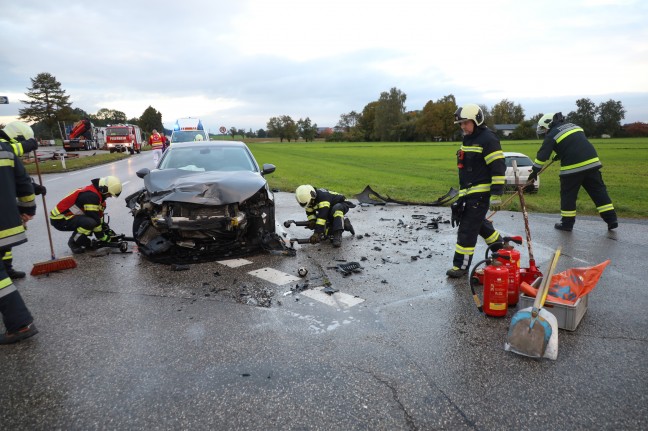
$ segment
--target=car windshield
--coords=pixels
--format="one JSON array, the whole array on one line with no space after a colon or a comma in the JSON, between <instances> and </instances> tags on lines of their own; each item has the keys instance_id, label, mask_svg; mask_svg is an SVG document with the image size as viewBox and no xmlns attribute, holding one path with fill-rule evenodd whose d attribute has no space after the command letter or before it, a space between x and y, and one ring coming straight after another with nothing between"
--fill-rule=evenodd
<instances>
[{"instance_id":1,"label":"car windshield","mask_svg":"<svg viewBox=\"0 0 648 431\"><path fill-rule=\"evenodd\" d=\"M507 167L512 167L512 162L514 159L517 163L517 167L528 167L533 165L533 164L529 157L523 156L509 156L505 158L505 162Z\"/></svg>"},{"instance_id":2,"label":"car windshield","mask_svg":"<svg viewBox=\"0 0 648 431\"><path fill-rule=\"evenodd\" d=\"M129 135L129 129L125 127L121 127L119 128L111 128L107 129L106 134L109 136L125 136Z\"/></svg>"},{"instance_id":3,"label":"car windshield","mask_svg":"<svg viewBox=\"0 0 648 431\"><path fill-rule=\"evenodd\" d=\"M192 171L246 171L257 172L257 169L246 149L241 147L205 147L199 146L187 148L188 147L179 148L171 146L165 154L159 165L158 169L180 169Z\"/></svg>"},{"instance_id":4,"label":"car windshield","mask_svg":"<svg viewBox=\"0 0 648 431\"><path fill-rule=\"evenodd\" d=\"M207 136L205 132L201 130L181 131L176 131L174 130L170 141L171 143L178 142L206 141L208 140Z\"/></svg>"}]
</instances>

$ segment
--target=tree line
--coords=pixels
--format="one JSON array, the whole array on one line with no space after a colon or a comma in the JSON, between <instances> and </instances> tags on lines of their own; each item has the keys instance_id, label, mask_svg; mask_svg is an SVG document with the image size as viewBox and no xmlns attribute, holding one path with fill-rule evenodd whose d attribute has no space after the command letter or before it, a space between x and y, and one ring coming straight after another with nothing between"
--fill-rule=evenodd
<instances>
[{"instance_id":1,"label":"tree line","mask_svg":"<svg viewBox=\"0 0 648 431\"><path fill-rule=\"evenodd\" d=\"M144 131L150 133L153 129L164 130L162 122L162 114L149 105L140 117L128 119L124 113L118 110L104 108L100 109L95 114L91 114L79 108L73 108L68 95L54 76L48 73L40 73L34 78L30 78L31 84L26 93L29 99L21 101L26 107L19 109L19 119L34 123L32 127L36 136L45 139L53 139L60 136L60 123L73 123L83 119L88 119L97 127L125 123L138 125Z\"/></svg>"},{"instance_id":2,"label":"tree line","mask_svg":"<svg viewBox=\"0 0 648 431\"><path fill-rule=\"evenodd\" d=\"M341 114L335 127L321 129L308 117L295 121L288 115L272 116L266 124L267 130L247 131L232 126L226 133L234 138L238 135L250 138L271 138L290 141L302 139L308 142L320 137L330 141L386 141L391 142L410 141L448 141L460 139L460 130L454 123L454 113L458 107L454 95L450 94L433 101L429 100L422 109L407 111L405 104L407 95L394 86L388 91L382 92L377 100L368 103L361 112L353 111ZM144 131L150 133L153 129L164 130L161 113L149 105L139 118L127 119L125 114L118 110L103 108L93 115L78 108L73 108L60 83L50 73L41 73L31 79L31 86L26 93L28 100L20 100L26 107L19 110L19 118L35 123L33 127L37 137L48 139L58 136L59 122L74 122L86 117L97 126L124 123L136 124ZM589 137L606 135L619 137L626 136L648 136L648 123L621 124L626 112L620 101L610 100L597 105L588 98L576 99L576 110L564 114L567 120L581 126ZM536 123L544 113L537 113L527 120L524 110L520 104L504 99L491 107L480 105L484 113L486 125L505 139L536 139ZM507 137L495 125L515 125L515 129Z\"/></svg>"}]
</instances>

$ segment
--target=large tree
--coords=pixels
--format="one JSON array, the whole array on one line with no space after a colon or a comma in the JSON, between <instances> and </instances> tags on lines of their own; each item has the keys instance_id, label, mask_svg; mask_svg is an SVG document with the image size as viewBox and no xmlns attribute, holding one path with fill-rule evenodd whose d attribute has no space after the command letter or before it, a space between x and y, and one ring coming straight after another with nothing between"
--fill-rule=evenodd
<instances>
[{"instance_id":1,"label":"large tree","mask_svg":"<svg viewBox=\"0 0 648 431\"><path fill-rule=\"evenodd\" d=\"M364 107L361 115L358 122L358 127L363 133L364 137L364 141L373 141L377 140L374 131L374 125L376 121L376 111L379 101L374 101L369 103Z\"/></svg>"},{"instance_id":2,"label":"large tree","mask_svg":"<svg viewBox=\"0 0 648 431\"><path fill-rule=\"evenodd\" d=\"M374 132L379 141L400 141L401 124L403 121L405 109L406 94L394 87L388 92L382 92L378 101L375 112Z\"/></svg>"},{"instance_id":3,"label":"large tree","mask_svg":"<svg viewBox=\"0 0 648 431\"><path fill-rule=\"evenodd\" d=\"M289 142L294 139L297 140L298 134L297 125L291 117L287 115L282 115L284 116L270 118L267 124L268 134L272 137L279 138L281 143L285 138Z\"/></svg>"},{"instance_id":4,"label":"large tree","mask_svg":"<svg viewBox=\"0 0 648 431\"><path fill-rule=\"evenodd\" d=\"M439 99L435 102L430 100L426 104L417 122L417 133L427 140L451 140L458 128L454 123L454 114L457 109L456 101L454 95L450 94Z\"/></svg>"},{"instance_id":5,"label":"large tree","mask_svg":"<svg viewBox=\"0 0 648 431\"><path fill-rule=\"evenodd\" d=\"M597 123L598 129L601 134L605 134L613 136L622 130L621 122L625 117L626 112L621 102L610 99L606 102L602 102L598 107L598 111L599 115Z\"/></svg>"},{"instance_id":6,"label":"large tree","mask_svg":"<svg viewBox=\"0 0 648 431\"><path fill-rule=\"evenodd\" d=\"M491 109L492 120L494 124L520 124L524 119L524 110L520 105L506 99L504 99L496 104Z\"/></svg>"},{"instance_id":7,"label":"large tree","mask_svg":"<svg viewBox=\"0 0 648 431\"><path fill-rule=\"evenodd\" d=\"M162 122L162 114L152 107L150 106L145 110L141 116L138 120L138 124L143 131L147 133L151 133L153 129L160 131L164 130Z\"/></svg>"},{"instance_id":8,"label":"large tree","mask_svg":"<svg viewBox=\"0 0 648 431\"><path fill-rule=\"evenodd\" d=\"M30 78L32 85L26 93L28 100L19 101L27 106L19 110L19 118L36 123L42 122L45 126L43 133L45 138L53 138L58 118L57 114L65 108L71 109L69 97L61 87L61 83L57 81L55 77L48 73L40 73L34 78Z\"/></svg>"},{"instance_id":9,"label":"large tree","mask_svg":"<svg viewBox=\"0 0 648 431\"><path fill-rule=\"evenodd\" d=\"M568 121L578 125L583 129L586 135L591 136L595 135L597 132L597 123L598 109L594 103L589 98L581 98L576 101L577 110L568 113L566 119Z\"/></svg>"},{"instance_id":10,"label":"large tree","mask_svg":"<svg viewBox=\"0 0 648 431\"><path fill-rule=\"evenodd\" d=\"M310 141L313 142L317 133L317 124L312 123L309 117L304 118L306 119L299 119L296 124L298 129L299 136L301 136L306 142Z\"/></svg>"},{"instance_id":11,"label":"large tree","mask_svg":"<svg viewBox=\"0 0 648 431\"><path fill-rule=\"evenodd\" d=\"M121 111L112 109L104 108L100 108L96 114L91 116L91 119L97 123L96 125L105 126L109 124L127 123L127 118L125 113Z\"/></svg>"}]
</instances>

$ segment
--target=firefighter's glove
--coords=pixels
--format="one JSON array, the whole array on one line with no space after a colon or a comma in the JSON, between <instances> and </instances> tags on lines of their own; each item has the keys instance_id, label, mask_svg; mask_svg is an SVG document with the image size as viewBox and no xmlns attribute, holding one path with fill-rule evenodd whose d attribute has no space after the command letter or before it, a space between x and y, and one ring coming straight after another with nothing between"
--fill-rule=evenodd
<instances>
[{"instance_id":1,"label":"firefighter's glove","mask_svg":"<svg viewBox=\"0 0 648 431\"><path fill-rule=\"evenodd\" d=\"M539 170L535 166L532 168L532 172L529 175L527 179L528 184L529 183L532 183L536 181L538 176Z\"/></svg>"},{"instance_id":2,"label":"firefighter's glove","mask_svg":"<svg viewBox=\"0 0 648 431\"><path fill-rule=\"evenodd\" d=\"M312 244L316 244L320 242L321 238L321 234L319 233L315 233L309 238L309 242Z\"/></svg>"},{"instance_id":3,"label":"firefighter's glove","mask_svg":"<svg viewBox=\"0 0 648 431\"><path fill-rule=\"evenodd\" d=\"M490 210L493 211L499 211L501 208L502 203L501 198L501 196L496 195L492 195L490 198Z\"/></svg>"},{"instance_id":4,"label":"firefighter's glove","mask_svg":"<svg viewBox=\"0 0 648 431\"><path fill-rule=\"evenodd\" d=\"M316 220L310 220L309 219L308 224L306 227L307 229L314 230L316 227Z\"/></svg>"},{"instance_id":5,"label":"firefighter's glove","mask_svg":"<svg viewBox=\"0 0 648 431\"><path fill-rule=\"evenodd\" d=\"M460 200L453 202L451 205L451 223L452 227L459 226L463 212L464 208L464 202L461 200Z\"/></svg>"},{"instance_id":6,"label":"firefighter's glove","mask_svg":"<svg viewBox=\"0 0 648 431\"><path fill-rule=\"evenodd\" d=\"M21 142L23 149L23 153L28 153L34 151L38 148L38 143L34 138L30 138Z\"/></svg>"},{"instance_id":7,"label":"firefighter's glove","mask_svg":"<svg viewBox=\"0 0 648 431\"><path fill-rule=\"evenodd\" d=\"M33 183L34 190L34 194L37 195L41 195L45 196L47 192L47 191L46 187L36 183Z\"/></svg>"}]
</instances>

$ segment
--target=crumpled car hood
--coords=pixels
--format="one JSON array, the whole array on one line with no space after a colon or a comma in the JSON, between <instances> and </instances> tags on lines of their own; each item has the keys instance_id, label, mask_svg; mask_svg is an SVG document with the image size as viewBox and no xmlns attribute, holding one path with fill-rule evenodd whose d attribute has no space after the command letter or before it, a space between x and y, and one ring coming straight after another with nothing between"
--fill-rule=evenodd
<instances>
[{"instance_id":1,"label":"crumpled car hood","mask_svg":"<svg viewBox=\"0 0 648 431\"><path fill-rule=\"evenodd\" d=\"M151 203L160 204L167 201L191 203L207 205L223 205L245 201L265 186L266 180L257 173L245 171L222 172L218 171L200 172L194 172L177 169L167 169L163 170L153 170L144 177L145 187L151 195Z\"/></svg>"}]
</instances>

